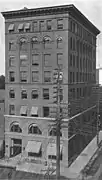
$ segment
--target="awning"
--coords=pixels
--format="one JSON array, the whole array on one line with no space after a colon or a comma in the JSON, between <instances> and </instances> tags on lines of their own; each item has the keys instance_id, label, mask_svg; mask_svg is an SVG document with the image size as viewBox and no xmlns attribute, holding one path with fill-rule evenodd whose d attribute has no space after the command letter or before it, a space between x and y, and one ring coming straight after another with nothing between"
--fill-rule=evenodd
<instances>
[{"instance_id":1,"label":"awning","mask_svg":"<svg viewBox=\"0 0 102 180\"><path fill-rule=\"evenodd\" d=\"M27 55L20 55L20 59L27 59Z\"/></svg>"},{"instance_id":2,"label":"awning","mask_svg":"<svg viewBox=\"0 0 102 180\"><path fill-rule=\"evenodd\" d=\"M38 107L34 107L34 105L31 110L31 115L37 115L38 113Z\"/></svg>"},{"instance_id":3,"label":"awning","mask_svg":"<svg viewBox=\"0 0 102 180\"><path fill-rule=\"evenodd\" d=\"M19 30L23 29L24 25L25 24L19 24L18 28Z\"/></svg>"},{"instance_id":4,"label":"awning","mask_svg":"<svg viewBox=\"0 0 102 180\"><path fill-rule=\"evenodd\" d=\"M20 113L21 114L27 114L27 106L21 106Z\"/></svg>"},{"instance_id":5,"label":"awning","mask_svg":"<svg viewBox=\"0 0 102 180\"><path fill-rule=\"evenodd\" d=\"M39 153L41 146L41 142L33 141L28 141L28 143L25 150L28 152L37 153Z\"/></svg>"},{"instance_id":6,"label":"awning","mask_svg":"<svg viewBox=\"0 0 102 180\"><path fill-rule=\"evenodd\" d=\"M47 149L47 155L52 155L56 156L56 144L53 143L49 143ZM60 154L62 151L62 143L60 146Z\"/></svg>"},{"instance_id":7,"label":"awning","mask_svg":"<svg viewBox=\"0 0 102 180\"><path fill-rule=\"evenodd\" d=\"M25 25L25 29L30 29L30 23L26 23Z\"/></svg>"},{"instance_id":8,"label":"awning","mask_svg":"<svg viewBox=\"0 0 102 180\"><path fill-rule=\"evenodd\" d=\"M9 32L11 30L14 30L14 24L10 24L8 28Z\"/></svg>"}]
</instances>

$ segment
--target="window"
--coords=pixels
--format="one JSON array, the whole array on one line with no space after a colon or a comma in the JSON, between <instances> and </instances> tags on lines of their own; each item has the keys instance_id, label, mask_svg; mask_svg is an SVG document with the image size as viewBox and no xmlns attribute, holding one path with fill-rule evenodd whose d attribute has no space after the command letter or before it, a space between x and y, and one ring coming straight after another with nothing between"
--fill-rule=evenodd
<instances>
[{"instance_id":1,"label":"window","mask_svg":"<svg viewBox=\"0 0 102 180\"><path fill-rule=\"evenodd\" d=\"M35 124L31 124L28 129L28 133L31 134L36 134L41 135L42 133L38 126Z\"/></svg>"},{"instance_id":2,"label":"window","mask_svg":"<svg viewBox=\"0 0 102 180\"><path fill-rule=\"evenodd\" d=\"M73 38L73 43L72 41L73 47L74 52L75 50L76 46L75 42L76 44L75 38Z\"/></svg>"},{"instance_id":3,"label":"window","mask_svg":"<svg viewBox=\"0 0 102 180\"><path fill-rule=\"evenodd\" d=\"M34 89L34 91L33 89L31 95L32 99L38 99L38 89Z\"/></svg>"},{"instance_id":4,"label":"window","mask_svg":"<svg viewBox=\"0 0 102 180\"><path fill-rule=\"evenodd\" d=\"M21 106L20 111L20 115L23 116L27 116L27 106Z\"/></svg>"},{"instance_id":5,"label":"window","mask_svg":"<svg viewBox=\"0 0 102 180\"><path fill-rule=\"evenodd\" d=\"M58 19L57 22L57 29L60 29L58 30L63 29L63 19Z\"/></svg>"},{"instance_id":6,"label":"window","mask_svg":"<svg viewBox=\"0 0 102 180\"><path fill-rule=\"evenodd\" d=\"M72 72L70 72L70 80L69 80L71 84L72 82Z\"/></svg>"},{"instance_id":7,"label":"window","mask_svg":"<svg viewBox=\"0 0 102 180\"><path fill-rule=\"evenodd\" d=\"M36 20L34 23L33 21L33 30L34 32L38 31L38 24Z\"/></svg>"},{"instance_id":8,"label":"window","mask_svg":"<svg viewBox=\"0 0 102 180\"><path fill-rule=\"evenodd\" d=\"M75 55L73 55L73 67L75 67Z\"/></svg>"},{"instance_id":9,"label":"window","mask_svg":"<svg viewBox=\"0 0 102 180\"><path fill-rule=\"evenodd\" d=\"M48 117L49 115L49 107L43 107L43 117Z\"/></svg>"},{"instance_id":10,"label":"window","mask_svg":"<svg viewBox=\"0 0 102 180\"><path fill-rule=\"evenodd\" d=\"M9 42L9 50L14 50L15 45L14 41L10 41L12 42Z\"/></svg>"},{"instance_id":11,"label":"window","mask_svg":"<svg viewBox=\"0 0 102 180\"><path fill-rule=\"evenodd\" d=\"M47 20L47 30L51 30L52 26L51 28L51 23L52 21L51 20Z\"/></svg>"},{"instance_id":12,"label":"window","mask_svg":"<svg viewBox=\"0 0 102 180\"><path fill-rule=\"evenodd\" d=\"M62 53L58 53L57 56L57 62L58 66L62 67L63 63L63 54Z\"/></svg>"},{"instance_id":13,"label":"window","mask_svg":"<svg viewBox=\"0 0 102 180\"><path fill-rule=\"evenodd\" d=\"M23 31L24 33L24 24L19 24L18 29L18 31L22 33Z\"/></svg>"},{"instance_id":14,"label":"window","mask_svg":"<svg viewBox=\"0 0 102 180\"><path fill-rule=\"evenodd\" d=\"M62 48L63 46L62 47L63 43L62 37L58 37L57 40L57 48Z\"/></svg>"},{"instance_id":15,"label":"window","mask_svg":"<svg viewBox=\"0 0 102 180\"><path fill-rule=\"evenodd\" d=\"M36 36L32 38L32 49L34 49L38 47L38 38Z\"/></svg>"},{"instance_id":16,"label":"window","mask_svg":"<svg viewBox=\"0 0 102 180\"><path fill-rule=\"evenodd\" d=\"M73 71L73 82L75 82L75 73Z\"/></svg>"},{"instance_id":17,"label":"window","mask_svg":"<svg viewBox=\"0 0 102 180\"><path fill-rule=\"evenodd\" d=\"M73 65L72 60L72 54L70 54L69 65L72 66Z\"/></svg>"},{"instance_id":18,"label":"window","mask_svg":"<svg viewBox=\"0 0 102 180\"><path fill-rule=\"evenodd\" d=\"M21 133L22 131L22 130L17 122L14 122L12 125L11 123L10 132L16 132Z\"/></svg>"},{"instance_id":19,"label":"window","mask_svg":"<svg viewBox=\"0 0 102 180\"><path fill-rule=\"evenodd\" d=\"M33 54L32 57L32 65L37 66L39 65L39 55L37 54Z\"/></svg>"},{"instance_id":20,"label":"window","mask_svg":"<svg viewBox=\"0 0 102 180\"><path fill-rule=\"evenodd\" d=\"M48 158L51 159L56 160L56 144L53 143L49 143L47 149ZM60 146L60 160L62 160L62 143Z\"/></svg>"},{"instance_id":21,"label":"window","mask_svg":"<svg viewBox=\"0 0 102 180\"><path fill-rule=\"evenodd\" d=\"M20 50L27 50L27 39L25 38L21 38L20 41Z\"/></svg>"},{"instance_id":22,"label":"window","mask_svg":"<svg viewBox=\"0 0 102 180\"><path fill-rule=\"evenodd\" d=\"M76 72L76 82L80 81L79 80L79 74L80 73Z\"/></svg>"},{"instance_id":23,"label":"window","mask_svg":"<svg viewBox=\"0 0 102 180\"><path fill-rule=\"evenodd\" d=\"M27 82L27 71L21 71L20 74L20 82Z\"/></svg>"},{"instance_id":24,"label":"window","mask_svg":"<svg viewBox=\"0 0 102 180\"><path fill-rule=\"evenodd\" d=\"M74 44L72 42L73 40L71 36L70 41L70 48L72 51L73 47L72 45Z\"/></svg>"},{"instance_id":25,"label":"window","mask_svg":"<svg viewBox=\"0 0 102 180\"><path fill-rule=\"evenodd\" d=\"M45 71L44 74L44 82L51 82L51 72L49 71Z\"/></svg>"},{"instance_id":26,"label":"window","mask_svg":"<svg viewBox=\"0 0 102 180\"><path fill-rule=\"evenodd\" d=\"M27 55L20 55L20 62L21 66L26 66L27 64Z\"/></svg>"},{"instance_id":27,"label":"window","mask_svg":"<svg viewBox=\"0 0 102 180\"><path fill-rule=\"evenodd\" d=\"M80 94L79 89L79 88L77 88L77 98L79 98L79 92Z\"/></svg>"},{"instance_id":28,"label":"window","mask_svg":"<svg viewBox=\"0 0 102 180\"><path fill-rule=\"evenodd\" d=\"M13 33L14 31L14 24L10 24L8 28L9 33Z\"/></svg>"},{"instance_id":29,"label":"window","mask_svg":"<svg viewBox=\"0 0 102 180\"><path fill-rule=\"evenodd\" d=\"M44 99L48 100L49 98L49 89L43 89L43 99Z\"/></svg>"},{"instance_id":30,"label":"window","mask_svg":"<svg viewBox=\"0 0 102 180\"><path fill-rule=\"evenodd\" d=\"M27 99L27 91L26 90L22 90L21 93L21 98L23 99Z\"/></svg>"},{"instance_id":31,"label":"window","mask_svg":"<svg viewBox=\"0 0 102 180\"><path fill-rule=\"evenodd\" d=\"M10 82L14 82L15 80L15 72L11 71L13 72L9 72L9 78Z\"/></svg>"},{"instance_id":32,"label":"window","mask_svg":"<svg viewBox=\"0 0 102 180\"><path fill-rule=\"evenodd\" d=\"M30 32L30 23L26 23L24 28L25 30L25 32Z\"/></svg>"},{"instance_id":33,"label":"window","mask_svg":"<svg viewBox=\"0 0 102 180\"><path fill-rule=\"evenodd\" d=\"M49 36L45 36L43 39L44 44L44 48L51 48L51 38Z\"/></svg>"},{"instance_id":34,"label":"window","mask_svg":"<svg viewBox=\"0 0 102 180\"><path fill-rule=\"evenodd\" d=\"M13 89L12 88L9 92L9 97L11 98L15 98L15 93Z\"/></svg>"},{"instance_id":35,"label":"window","mask_svg":"<svg viewBox=\"0 0 102 180\"><path fill-rule=\"evenodd\" d=\"M44 66L47 66L45 67L50 66L51 62L51 54L44 54Z\"/></svg>"},{"instance_id":36,"label":"window","mask_svg":"<svg viewBox=\"0 0 102 180\"><path fill-rule=\"evenodd\" d=\"M41 30L39 31L44 31L45 29L45 25L44 21L40 21L39 24L40 22L39 26L40 25L39 29Z\"/></svg>"},{"instance_id":37,"label":"window","mask_svg":"<svg viewBox=\"0 0 102 180\"><path fill-rule=\"evenodd\" d=\"M52 128L49 133L49 136L56 136L57 135L56 128ZM60 136L62 136L61 130L60 132Z\"/></svg>"},{"instance_id":38,"label":"window","mask_svg":"<svg viewBox=\"0 0 102 180\"><path fill-rule=\"evenodd\" d=\"M15 62L15 57L14 56L10 56L9 59L9 65L10 67L14 66Z\"/></svg>"},{"instance_id":39,"label":"window","mask_svg":"<svg viewBox=\"0 0 102 180\"><path fill-rule=\"evenodd\" d=\"M15 113L15 106L13 105L9 105L9 113L10 115L14 115Z\"/></svg>"},{"instance_id":40,"label":"window","mask_svg":"<svg viewBox=\"0 0 102 180\"><path fill-rule=\"evenodd\" d=\"M39 71L32 71L32 82L38 82L39 80Z\"/></svg>"}]
</instances>

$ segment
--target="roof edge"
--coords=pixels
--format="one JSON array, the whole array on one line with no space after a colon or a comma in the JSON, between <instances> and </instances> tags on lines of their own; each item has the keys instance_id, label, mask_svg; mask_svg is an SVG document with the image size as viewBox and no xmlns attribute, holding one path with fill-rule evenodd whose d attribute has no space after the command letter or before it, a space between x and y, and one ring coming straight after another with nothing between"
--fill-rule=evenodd
<instances>
[{"instance_id":1,"label":"roof edge","mask_svg":"<svg viewBox=\"0 0 102 180\"><path fill-rule=\"evenodd\" d=\"M15 16L18 17L16 16L21 17L23 14L25 18L26 17L29 17L33 15L37 16L38 15L43 15L47 14L48 15L56 13L56 14L61 13L61 14L64 13L72 12L72 11L76 13L77 15L81 16L82 19L89 25L93 28L96 34L96 35L100 34L100 30L95 26L94 25L94 24L87 19L73 4L68 4L70 5L66 5L52 6L48 7L34 8L29 9L24 7L24 8L20 10L10 11L1 12L1 13L5 19L13 18L14 17L15 19Z\"/></svg>"}]
</instances>

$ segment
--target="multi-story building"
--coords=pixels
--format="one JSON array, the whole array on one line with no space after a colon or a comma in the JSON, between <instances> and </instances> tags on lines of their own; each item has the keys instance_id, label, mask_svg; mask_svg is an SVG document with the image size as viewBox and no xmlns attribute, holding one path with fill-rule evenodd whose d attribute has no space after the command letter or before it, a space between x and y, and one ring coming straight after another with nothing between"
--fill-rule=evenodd
<instances>
[{"instance_id":1,"label":"multi-story building","mask_svg":"<svg viewBox=\"0 0 102 180\"><path fill-rule=\"evenodd\" d=\"M4 110L5 104L5 100L4 102L5 98L5 90L4 89L0 89L0 140L4 140L4 129L5 123L4 118L5 108Z\"/></svg>"},{"instance_id":2,"label":"multi-story building","mask_svg":"<svg viewBox=\"0 0 102 180\"><path fill-rule=\"evenodd\" d=\"M5 98L5 156L11 157L21 153L25 156L42 160L45 159L56 159L56 143L55 139L56 133L55 129L51 129L50 112L53 106L53 71L59 64L63 74L62 93L63 91L62 104L66 104L70 103L70 115L73 116L76 122L78 121L82 123L96 121L96 105L93 97L92 96L92 88L96 81L96 37L99 33L99 31L74 5L64 5L66 6L44 7L46 8L29 9L25 8L20 10L3 12L2 14L5 19L5 46L6 50L5 57L5 79L6 85L5 89L6 93ZM68 166L68 142L68 129L64 126L61 130L61 163ZM76 135L74 131L70 135L74 134L71 146L76 151L74 147L79 146L80 141L76 142L74 138ZM68 117L69 112L66 116Z\"/></svg>"}]
</instances>

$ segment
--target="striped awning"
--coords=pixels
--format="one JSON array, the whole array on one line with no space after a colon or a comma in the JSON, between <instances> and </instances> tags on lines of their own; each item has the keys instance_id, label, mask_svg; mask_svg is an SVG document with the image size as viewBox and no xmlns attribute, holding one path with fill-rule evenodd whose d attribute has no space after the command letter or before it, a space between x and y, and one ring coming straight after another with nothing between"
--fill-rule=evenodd
<instances>
[{"instance_id":1,"label":"striped awning","mask_svg":"<svg viewBox=\"0 0 102 180\"><path fill-rule=\"evenodd\" d=\"M26 23L24 28L26 29L30 29L30 23Z\"/></svg>"},{"instance_id":2,"label":"striped awning","mask_svg":"<svg viewBox=\"0 0 102 180\"><path fill-rule=\"evenodd\" d=\"M20 59L27 59L27 55L20 55Z\"/></svg>"},{"instance_id":3,"label":"striped awning","mask_svg":"<svg viewBox=\"0 0 102 180\"><path fill-rule=\"evenodd\" d=\"M37 141L28 141L28 143L25 150L28 152L37 153L39 153L41 146L42 143Z\"/></svg>"},{"instance_id":4,"label":"striped awning","mask_svg":"<svg viewBox=\"0 0 102 180\"><path fill-rule=\"evenodd\" d=\"M19 24L18 29L20 30L24 28L24 24L22 23L23 24Z\"/></svg>"},{"instance_id":5,"label":"striped awning","mask_svg":"<svg viewBox=\"0 0 102 180\"><path fill-rule=\"evenodd\" d=\"M34 107L34 105L31 110L31 115L37 115L38 113L38 107Z\"/></svg>"},{"instance_id":6,"label":"striped awning","mask_svg":"<svg viewBox=\"0 0 102 180\"><path fill-rule=\"evenodd\" d=\"M56 144L54 143L49 143L47 149L47 155L52 155L56 156ZM60 154L62 151L62 143L60 146Z\"/></svg>"},{"instance_id":7,"label":"striped awning","mask_svg":"<svg viewBox=\"0 0 102 180\"><path fill-rule=\"evenodd\" d=\"M27 114L27 106L21 106L20 112L21 116L23 113L24 115Z\"/></svg>"},{"instance_id":8,"label":"striped awning","mask_svg":"<svg viewBox=\"0 0 102 180\"><path fill-rule=\"evenodd\" d=\"M14 30L14 24L10 24L8 28L9 32L11 30Z\"/></svg>"}]
</instances>

